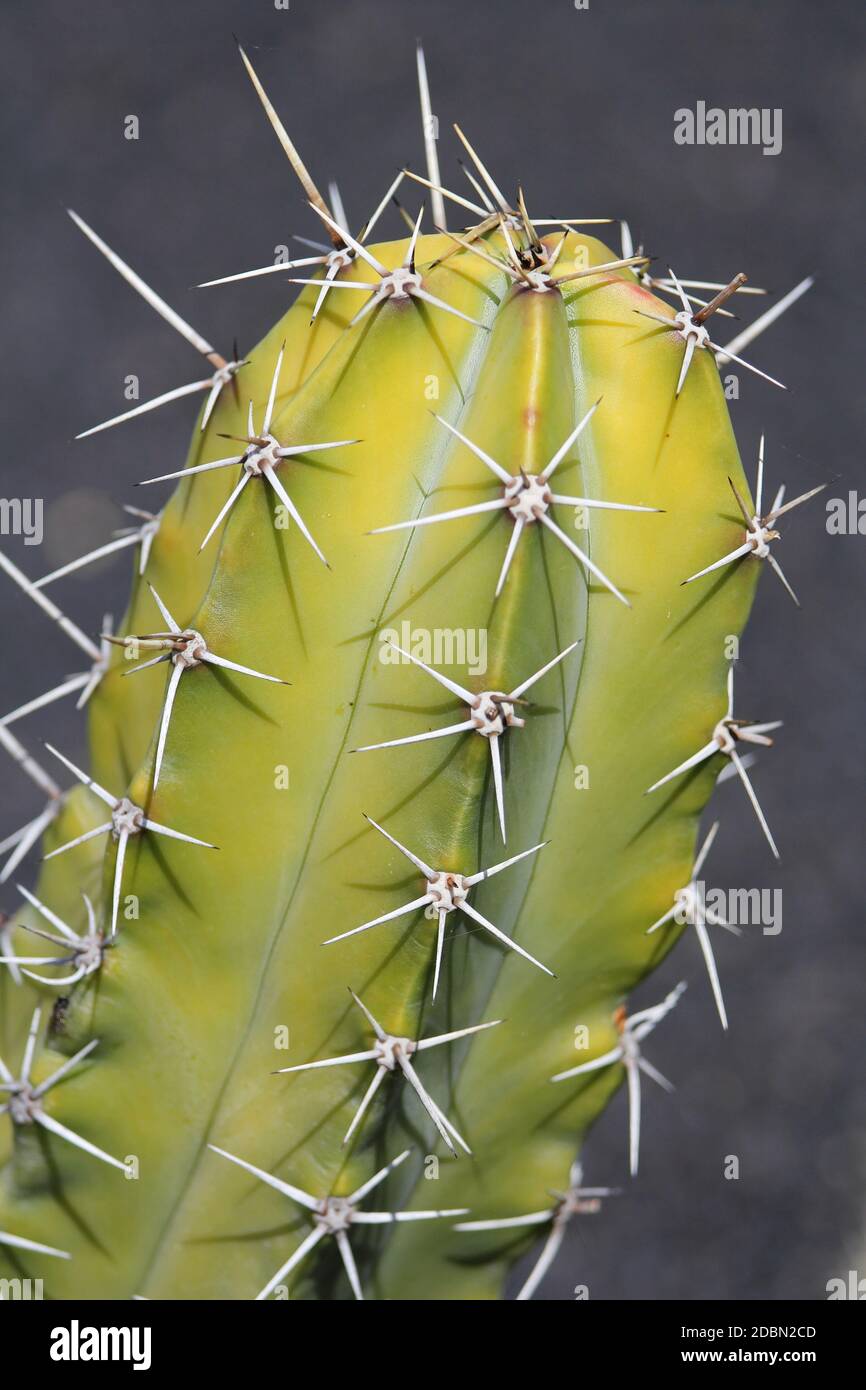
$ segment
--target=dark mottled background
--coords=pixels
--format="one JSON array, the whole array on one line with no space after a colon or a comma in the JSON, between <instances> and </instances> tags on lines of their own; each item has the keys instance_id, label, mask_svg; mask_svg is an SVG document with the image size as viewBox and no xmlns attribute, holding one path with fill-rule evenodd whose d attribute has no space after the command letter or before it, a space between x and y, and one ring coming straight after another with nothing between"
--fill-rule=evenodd
<instances>
[{"instance_id":1,"label":"dark mottled background","mask_svg":"<svg viewBox=\"0 0 866 1390\"><path fill-rule=\"evenodd\" d=\"M863 137L866 112L866 11L854 0L725 0L593 0L583 13L568 0L466 4L451 0L292 1L286 12L263 0L189 0L183 5L112 0L5 2L0 21L5 203L2 224L4 442L2 496L44 495L48 526L42 551L3 541L33 576L107 537L135 480L181 462L191 414L183 403L90 441L72 444L74 432L122 408L122 376L137 372L145 396L195 378L199 361L112 273L62 213L72 203L219 345L252 344L287 302L285 287L270 282L195 292L196 281L268 261L290 232L314 229L233 49L232 30L247 43L296 141L319 178L338 177L351 218L361 221L402 161L421 163L412 40L423 35L441 128L443 169L457 183L450 121L461 120L502 181L524 180L534 208L627 216L653 252L687 274L719 278L741 269L780 293L811 271L818 285L750 354L793 388L788 396L744 375L734 423L750 468L760 429L767 429L770 477L800 489L827 480L832 496L863 487ZM827 1278L866 1266L863 982L866 971L862 901L863 622L861 577L866 538L827 536L822 499L790 519L783 551L787 571L807 602L799 614L767 573L743 650L741 707L788 722L777 749L763 760L756 780L784 854L776 869L736 787L719 792L723 828L713 860L714 882L783 887L784 926L780 936L722 937L717 948L733 1029L721 1036L693 938L640 997L649 1003L683 971L694 983L676 1015L653 1037L652 1058L679 1083L676 1097L647 1094L641 1180L582 1228L544 1292L567 1299L578 1281L599 1298L823 1298ZM3 578L2 706L8 708L76 668L76 653ZM674 109L696 103L783 108L784 151L773 159L752 148L677 148L672 139ZM588 1181L624 1179L626 1105L620 1094L588 1142ZM60 586L70 614L95 631L107 593L123 591L128 558ZM68 703L18 728L32 742L52 731L67 750L82 752L82 728ZM0 837L39 805L32 788L6 765ZM722 1179L727 1154L741 1159L740 1181ZM123 139L125 115L140 117L140 140Z\"/></svg>"}]
</instances>

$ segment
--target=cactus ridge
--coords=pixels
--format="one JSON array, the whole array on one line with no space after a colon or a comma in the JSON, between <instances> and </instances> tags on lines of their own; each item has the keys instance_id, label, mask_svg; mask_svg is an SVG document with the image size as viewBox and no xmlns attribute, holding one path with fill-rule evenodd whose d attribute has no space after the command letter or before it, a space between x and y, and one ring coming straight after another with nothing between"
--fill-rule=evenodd
<instances>
[{"instance_id":1,"label":"cactus ridge","mask_svg":"<svg viewBox=\"0 0 866 1390\"><path fill-rule=\"evenodd\" d=\"M737 929L702 904L697 884L719 824L694 854L699 820L722 768L740 780L774 853L743 747L768 748L778 724L735 718L730 640L743 632L764 559L794 596L771 551L777 519L821 489L763 508L763 438L754 503L740 462L716 365L730 360L780 385L737 354L805 290L798 287L723 348L706 325L749 286L654 276L624 223L620 256L582 229L610 219L532 218L521 188L511 204L459 126L471 197L441 183L423 51L417 63L428 177L401 170L356 237L334 186L322 196L242 48L244 67L319 226L306 256L204 282L208 287L289 270L300 295L255 348L223 357L74 212L71 219L120 276L208 363L207 374L84 431L89 436L190 396L202 399L186 466L141 481L177 486L159 511L127 507L132 523L106 544L34 582L1 553L0 567L87 658L89 667L0 721L0 744L48 802L2 845L4 883L41 840L41 878L15 917L0 920L0 1053L1 1093L0 1268L51 1255L51 1297L488 1299L500 1296L505 1273L540 1234L543 1247L516 1297L533 1297L573 1222L617 1190L584 1186L581 1152L586 1133L621 1083L627 1091L629 1172L638 1174L643 1077L671 1090L642 1047L683 993L629 1012L631 992L693 925L722 1027L728 1023L708 927ZM127 615L90 638L44 590L78 568L124 549L135 551ZM89 715L90 773L47 744L73 784L66 792L8 725L72 693ZM423 232L424 205L397 242L370 239L404 179L426 186L436 230ZM471 221L456 233L445 222L454 207Z\"/></svg>"}]
</instances>

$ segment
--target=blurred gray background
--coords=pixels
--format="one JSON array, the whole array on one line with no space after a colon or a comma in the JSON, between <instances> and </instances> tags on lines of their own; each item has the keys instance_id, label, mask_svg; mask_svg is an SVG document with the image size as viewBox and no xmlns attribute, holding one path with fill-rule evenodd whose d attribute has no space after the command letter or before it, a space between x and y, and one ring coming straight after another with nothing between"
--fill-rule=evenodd
<instances>
[{"instance_id":1,"label":"blurred gray background","mask_svg":"<svg viewBox=\"0 0 866 1390\"><path fill-rule=\"evenodd\" d=\"M722 280L740 269L780 294L811 272L816 288L746 355L791 386L787 396L742 373L733 419L750 474L760 429L767 429L769 478L798 491L827 481L829 497L863 492L863 324L866 305L862 175L866 118L866 12L858 0L732 0L713 5L677 0L615 0L465 3L454 0L292 0L284 11L266 0L187 0L186 4L44 0L38 5L5 1L0 19L5 209L2 220L4 457L0 496L44 496L47 534L40 550L4 537L5 549L34 577L109 537L136 480L180 462L192 413L184 403L74 445L75 432L123 409L123 376L139 374L143 398L200 376L198 357L119 281L63 214L70 203L225 352L251 346L287 304L288 287L271 279L205 292L195 282L267 262L292 232L318 234L242 69L231 36L237 32L316 177L338 178L350 218L360 223L402 162L422 163L414 74L414 37L426 45L445 181L460 187L450 121L459 120L507 188L522 178L534 208L626 216L653 254L688 275ZM543 1293L567 1299L578 1282L605 1299L814 1299L852 1267L866 1275L864 1059L863 782L863 537L827 535L824 497L790 518L781 557L806 606L799 614L767 572L743 650L738 694L744 712L787 721L776 751L763 758L755 780L784 857L776 868L736 786L718 792L723 832L714 851L712 883L783 888L784 924L779 936L722 934L716 948L733 1028L722 1036L691 935L639 998L651 1003L682 973L693 983L678 1012L652 1039L651 1058L679 1084L676 1097L647 1093L640 1182L585 1221ZM79 668L75 649L0 575L3 633L0 704L4 711ZM782 108L784 145L777 158L753 148L686 148L673 143L674 110L696 104ZM52 591L89 632L126 583L129 556L70 579ZM620 1094L588 1141L587 1181L622 1182L625 1165L625 1100ZM51 732L70 753L83 753L82 727L69 702L16 727L31 745ZM0 838L40 808L35 791L4 761ZM723 1179L725 1156L739 1156L740 1180ZM123 139L126 116L139 117L140 139Z\"/></svg>"}]
</instances>

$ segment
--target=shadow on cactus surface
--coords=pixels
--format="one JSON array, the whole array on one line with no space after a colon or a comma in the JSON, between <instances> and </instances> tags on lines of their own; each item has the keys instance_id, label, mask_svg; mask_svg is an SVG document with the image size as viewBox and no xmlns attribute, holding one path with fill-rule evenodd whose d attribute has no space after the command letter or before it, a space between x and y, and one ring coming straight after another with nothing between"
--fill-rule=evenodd
<instances>
[{"instance_id":1,"label":"shadow on cactus surface","mask_svg":"<svg viewBox=\"0 0 866 1390\"><path fill-rule=\"evenodd\" d=\"M50 1246L50 1297L497 1299L509 1267L541 1236L540 1257L518 1297L539 1288L567 1224L615 1195L583 1146L589 1128L622 1084L624 1157L638 1174L642 1088L669 1087L642 1044L679 996L633 1011L629 995L692 925L709 974L693 983L727 1025L710 939L724 924L689 897L710 844L695 861L698 821L722 769L740 778L772 849L742 749L769 744L775 725L735 714L732 664L764 558L773 565L782 494L764 511L762 470L753 500L734 440L719 368L740 356L806 283L720 346L725 304L752 286L711 286L655 275L623 224L612 249L584 229L606 218L533 219L520 189L505 193L459 129L469 180L455 191L441 183L422 53L418 55L427 177L402 172L357 237L348 228L337 189L318 191L244 53L243 62L312 208L310 242L276 279L300 281L298 300L250 353L222 355L170 310L76 213L77 226L206 362L202 378L130 411L134 415L187 396L202 403L185 469L169 460L136 500L133 527L111 544L135 554L130 604L118 630L89 638L54 603L56 574L31 582L3 556L1 565L87 657L87 670L44 699L76 696L89 711L90 768L78 769L62 748L34 755L5 720L0 739L48 802L6 846L5 880L40 842L45 861L37 887L2 933L0 1270L11 1275ZM379 221L420 189L428 207L410 215L401 241L377 241Z\"/></svg>"}]
</instances>

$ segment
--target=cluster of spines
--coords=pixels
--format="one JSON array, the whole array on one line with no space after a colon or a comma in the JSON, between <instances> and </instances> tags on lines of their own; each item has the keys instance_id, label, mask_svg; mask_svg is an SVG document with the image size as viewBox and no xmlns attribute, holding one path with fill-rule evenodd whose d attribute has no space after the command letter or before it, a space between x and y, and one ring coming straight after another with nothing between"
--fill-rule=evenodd
<instances>
[{"instance_id":1,"label":"cluster of spines","mask_svg":"<svg viewBox=\"0 0 866 1390\"><path fill-rule=\"evenodd\" d=\"M709 350L720 364L733 360L780 386L737 354L810 286L805 280L724 348L711 340L705 322L738 292L757 293L740 274L726 285L653 276L641 248L635 255L627 225L623 222L621 258L563 276L556 266L570 228L607 218L530 219L522 191L511 205L459 127L455 127L475 170L463 166L478 202L455 193L441 184L423 54L419 47L418 71L427 158L427 178L402 169L357 238L349 231L338 193L332 185L330 207L318 191L243 51L242 57L259 97L331 245L313 245L314 256L225 277L214 284L305 266L320 267L318 279L294 278L294 283L316 285L315 321L330 290L348 287L371 292L349 327L392 299L415 297L442 311L476 322L428 291L414 260L424 207L413 222L404 262L391 272L366 248L370 233L406 175L428 186L437 228L454 241L453 254L467 252L494 266L527 293L553 293L565 282L623 270L648 289L677 295L681 307L673 317L648 313L685 343L676 396L681 394L697 350ZM108 667L111 644L159 653L126 674L163 661L172 663L151 778L157 785L175 694L184 671L207 661L259 679L282 680L219 657L195 629L181 629L153 589L166 629L145 635L117 637L107 616L97 645L44 593L45 587L80 567L126 546L140 545L138 572L144 576L161 515L127 508L139 523L92 552L32 583L1 553L0 566L87 655L92 666L0 719L0 741L26 774L49 796L45 810L0 846L13 852L0 873L4 882L54 818L62 801L61 789L9 729L9 724L65 695L77 692L79 708L86 704ZM0 932L4 961L17 981L35 965L72 965L71 975L41 983L69 986L97 969L116 934L125 849L130 836L148 830L209 848L206 842L154 822L126 796L113 796L52 747L50 751L110 808L111 819L54 850L54 855L105 832L117 841L110 924L100 927L87 898L88 930L80 935L24 888L22 894L56 929L27 928L66 953L59 957L20 958L11 949L7 924ZM388 531L449 520L487 510L508 510L514 525L494 591L499 597L525 527L541 522L621 603L629 600L547 514L551 504L648 512L658 509L552 493L550 479L594 414L599 402L583 417L539 475L512 474L444 418L436 417L500 480L503 496L488 503L377 528ZM498 1019L417 1041L388 1032L354 994L375 1037L372 1049L283 1069L293 1071L374 1060L376 1071L345 1137L351 1138L388 1071L400 1070L452 1153L469 1146L428 1092L410 1060L415 1053L498 1025ZM378 1223L465 1214L459 1211L359 1213L354 1206L407 1155L401 1154L348 1198L315 1198L221 1150L216 1150L305 1207L313 1216L313 1230L258 1296L265 1297L327 1233L334 1235L355 1297L363 1295L346 1233L351 1221ZM279 353L260 431L254 425L252 406L240 454L145 481L152 483L217 468L240 466L238 483L202 541L204 549L252 476L265 478L321 560L328 563L275 472L281 459L358 442L345 440L285 446L270 433L282 359ZM468 903L471 887L543 848L539 844L471 876L433 868L379 825L375 827L424 875L426 892L405 906L330 939L337 940L421 908L438 920L433 989L437 990L447 915L458 909L540 969L550 972ZM405 653L466 705L466 718L437 731L365 747L364 751L472 730L488 738L499 826L504 842L507 824L499 739L523 723L516 708L529 687L574 649L575 643L510 691L473 693ZM204 429L224 388L238 392L239 353L227 359L167 305L76 213L72 219L131 285L206 359L213 372L83 432L82 438L187 395L206 392L200 427ZM678 1001L681 985L659 1005L628 1016L623 1007L614 1018L620 1042L606 1054L551 1077L555 1082L612 1064L624 1065L629 1093L631 1173L638 1170L641 1072L668 1089L671 1084L641 1055L640 1042ZM46 1116L40 1097L97 1046L94 1039L37 1088L29 1078L42 1014L34 1013L19 1077L0 1062L4 1106L19 1123L37 1123L122 1170L126 1165ZM584 1189L578 1164L553 1208L528 1215L460 1224L459 1230L552 1224L540 1258L518 1297L529 1298L554 1258L568 1221L579 1211L593 1210L610 1189ZM743 782L774 854L778 853L736 745L740 742L768 745L777 723L756 724L734 718L731 668L727 709L706 745L649 791L720 751ZM689 583L746 555L767 560L795 598L770 549L778 516L812 497L817 488L784 505L781 488L767 514L762 515L763 439L753 515L731 482L746 527L743 545L681 582ZM722 1024L728 1026L706 926L727 924L695 904L694 884L717 830L715 825L697 858L690 883L680 890L673 909L649 928L658 929L680 908L699 936ZM446 227L446 199L480 218L460 236ZM378 286L340 278L359 259L378 276ZM64 1252L0 1232L0 1243L62 1256ZM492 230L502 233L506 254L492 253L483 237ZM537 234L540 226L558 227L562 234L552 249ZM688 292L695 289L716 291L708 302Z\"/></svg>"}]
</instances>

